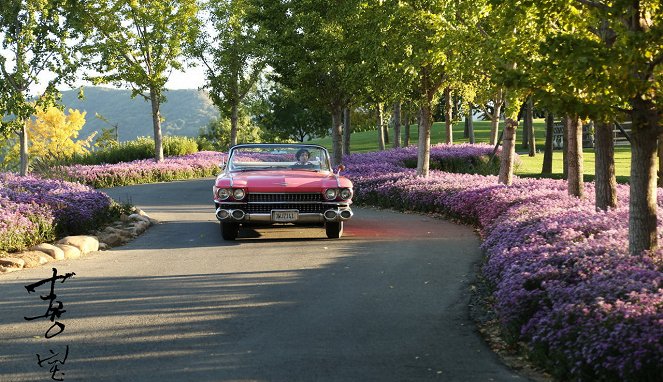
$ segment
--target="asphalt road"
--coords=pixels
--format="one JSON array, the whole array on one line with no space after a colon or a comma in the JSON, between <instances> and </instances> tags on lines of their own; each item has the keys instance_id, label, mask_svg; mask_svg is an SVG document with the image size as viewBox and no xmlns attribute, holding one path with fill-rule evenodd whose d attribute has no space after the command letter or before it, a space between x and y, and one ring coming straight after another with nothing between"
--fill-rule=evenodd
<instances>
[{"instance_id":1,"label":"asphalt road","mask_svg":"<svg viewBox=\"0 0 663 382\"><path fill-rule=\"evenodd\" d=\"M479 240L470 228L418 215L358 208L340 240L326 239L323 228L291 228L244 230L237 242L222 241L211 203L211 179L136 186L105 190L117 200L130 201L161 222L124 247L0 276L0 381L49 381L56 377L68 381L521 381L526 380L504 366L481 340L468 316L468 290L474 264L480 260ZM47 317L28 321L23 318L44 315L50 302L39 298L49 294L50 282L28 295L25 286L52 276L52 265L60 275L73 271L76 275L54 285L54 292L66 311L53 319L66 327L50 340L43 337L53 323ZM68 346L67 358L61 362Z\"/></svg>"}]
</instances>

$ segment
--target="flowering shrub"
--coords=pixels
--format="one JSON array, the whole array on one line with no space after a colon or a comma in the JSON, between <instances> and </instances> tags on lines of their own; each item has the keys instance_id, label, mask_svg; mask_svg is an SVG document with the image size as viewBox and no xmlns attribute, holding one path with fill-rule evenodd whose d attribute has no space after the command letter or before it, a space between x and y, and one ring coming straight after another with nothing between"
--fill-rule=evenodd
<instances>
[{"instance_id":1,"label":"flowering shrub","mask_svg":"<svg viewBox=\"0 0 663 382\"><path fill-rule=\"evenodd\" d=\"M95 188L101 188L121 186L144 183L169 181L216 175L219 171L219 165L223 158L223 154L215 152L206 151L177 157L167 157L161 162L156 162L151 159L139 160L123 163L86 166L80 165L61 167L55 172L65 179L86 184Z\"/></svg>"},{"instance_id":2,"label":"flowering shrub","mask_svg":"<svg viewBox=\"0 0 663 382\"><path fill-rule=\"evenodd\" d=\"M56 180L43 179L33 176L21 177L11 173L0 173L0 250L9 252L23 249L39 242L52 240L58 235L83 233L101 219L105 219L111 206L111 199L105 194L94 190L84 185Z\"/></svg>"},{"instance_id":3,"label":"flowering shrub","mask_svg":"<svg viewBox=\"0 0 663 382\"><path fill-rule=\"evenodd\" d=\"M506 333L528 344L532 357L562 379L659 381L663 372L663 250L638 256L628 255L628 185L618 185L619 207L606 212L597 212L594 207L594 184L586 184L586 197L581 200L568 195L566 182L557 180L515 179L512 186L499 185L495 176L456 174L434 171L425 179L417 178L414 170L406 167L404 162L416 159L416 147L350 155L343 159L348 168L346 175L354 181L355 201L413 210L441 212L479 227L487 260L483 268L484 275L495 288L496 311ZM432 147L431 157L484 155L492 149L484 145L438 145ZM659 206L663 206L663 192L659 192ZM660 212L658 226L663 227Z\"/></svg>"}]
</instances>

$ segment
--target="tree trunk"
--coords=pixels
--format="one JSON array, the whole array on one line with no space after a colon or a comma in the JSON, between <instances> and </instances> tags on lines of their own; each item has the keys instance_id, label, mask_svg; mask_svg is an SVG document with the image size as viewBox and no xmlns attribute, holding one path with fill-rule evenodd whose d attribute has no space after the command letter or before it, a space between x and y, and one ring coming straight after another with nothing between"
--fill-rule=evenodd
<instances>
[{"instance_id":1,"label":"tree trunk","mask_svg":"<svg viewBox=\"0 0 663 382\"><path fill-rule=\"evenodd\" d=\"M163 161L164 157L162 138L161 124L160 107L160 96L159 92L155 89L150 89L150 97L152 112L153 128L154 132L155 150L155 161L159 162Z\"/></svg>"},{"instance_id":2,"label":"tree trunk","mask_svg":"<svg viewBox=\"0 0 663 382\"><path fill-rule=\"evenodd\" d=\"M350 144L351 140L352 129L351 120L351 110L349 107L345 107L343 113L343 155L349 155L351 152Z\"/></svg>"},{"instance_id":3,"label":"tree trunk","mask_svg":"<svg viewBox=\"0 0 663 382\"><path fill-rule=\"evenodd\" d=\"M378 134L378 149L381 151L385 150L385 141L383 125L382 108L382 104L377 102L375 107L376 113L376 127Z\"/></svg>"},{"instance_id":4,"label":"tree trunk","mask_svg":"<svg viewBox=\"0 0 663 382\"><path fill-rule=\"evenodd\" d=\"M568 119L570 120L566 145L568 147L568 177L567 181L568 187L568 193L581 199L584 195L583 170L582 132L582 122L577 115L575 115Z\"/></svg>"},{"instance_id":5,"label":"tree trunk","mask_svg":"<svg viewBox=\"0 0 663 382\"><path fill-rule=\"evenodd\" d=\"M552 113L548 112L546 115L546 135L545 142L544 155L542 169L542 174L552 174L553 152L553 146L554 124L554 117Z\"/></svg>"},{"instance_id":6,"label":"tree trunk","mask_svg":"<svg viewBox=\"0 0 663 382\"><path fill-rule=\"evenodd\" d=\"M490 126L491 124L490 139L490 144L494 146L495 145L497 144L499 128L499 118L500 117L496 118L491 117L491 121Z\"/></svg>"},{"instance_id":7,"label":"tree trunk","mask_svg":"<svg viewBox=\"0 0 663 382\"><path fill-rule=\"evenodd\" d=\"M494 102L494 109L491 118L490 144L494 147L497 143L499 130L499 123L504 94L502 90L500 90Z\"/></svg>"},{"instance_id":8,"label":"tree trunk","mask_svg":"<svg viewBox=\"0 0 663 382\"><path fill-rule=\"evenodd\" d=\"M410 145L410 113L406 112L404 119L405 128L404 135L404 139L403 146L406 147Z\"/></svg>"},{"instance_id":9,"label":"tree trunk","mask_svg":"<svg viewBox=\"0 0 663 382\"><path fill-rule=\"evenodd\" d=\"M396 101L394 105L393 117L394 121L394 133L393 148L397 148L401 146L401 105L400 101Z\"/></svg>"},{"instance_id":10,"label":"tree trunk","mask_svg":"<svg viewBox=\"0 0 663 382\"><path fill-rule=\"evenodd\" d=\"M639 255L646 250L654 250L658 248L657 237L657 200L656 177L657 142L659 127L659 118L656 106L652 101L636 97L631 101L632 109L632 129L630 187L629 223L629 252L634 255Z\"/></svg>"},{"instance_id":11,"label":"tree trunk","mask_svg":"<svg viewBox=\"0 0 663 382\"><path fill-rule=\"evenodd\" d=\"M447 87L444 91L445 105L445 120L446 144L453 144L453 106L451 98L452 98L452 92L451 88Z\"/></svg>"},{"instance_id":12,"label":"tree trunk","mask_svg":"<svg viewBox=\"0 0 663 382\"><path fill-rule=\"evenodd\" d=\"M382 118L383 120L382 126L384 137L385 147L390 144L389 133L389 123L384 123L384 114Z\"/></svg>"},{"instance_id":13,"label":"tree trunk","mask_svg":"<svg viewBox=\"0 0 663 382\"><path fill-rule=\"evenodd\" d=\"M423 177L428 177L429 173L430 155L430 135L432 122L431 103L429 101L424 103L421 109L421 120L419 125L418 152L417 175Z\"/></svg>"},{"instance_id":14,"label":"tree trunk","mask_svg":"<svg viewBox=\"0 0 663 382\"><path fill-rule=\"evenodd\" d=\"M505 122L502 150L500 158L500 169L498 178L498 182L508 186L512 184L513 178L513 169L515 154L515 145L516 133L518 125L518 121L508 118Z\"/></svg>"},{"instance_id":15,"label":"tree trunk","mask_svg":"<svg viewBox=\"0 0 663 382\"><path fill-rule=\"evenodd\" d=\"M562 157L563 167L563 178L564 180L568 179L568 139L569 125L571 121L568 115L562 119L563 125L563 146L562 151L563 159Z\"/></svg>"},{"instance_id":16,"label":"tree trunk","mask_svg":"<svg viewBox=\"0 0 663 382\"><path fill-rule=\"evenodd\" d=\"M238 102L233 102L231 108L231 114L230 121L231 119L230 145L231 147L237 145L238 129Z\"/></svg>"},{"instance_id":17,"label":"tree trunk","mask_svg":"<svg viewBox=\"0 0 663 382\"><path fill-rule=\"evenodd\" d=\"M523 122L522 139L521 144L523 149L528 149L529 137L529 122L527 118L527 102L525 102L525 112L523 116Z\"/></svg>"},{"instance_id":18,"label":"tree trunk","mask_svg":"<svg viewBox=\"0 0 663 382\"><path fill-rule=\"evenodd\" d=\"M604 210L616 207L617 203L614 151L613 124L608 122L597 122L595 134L595 192L596 196L595 205L597 209Z\"/></svg>"},{"instance_id":19,"label":"tree trunk","mask_svg":"<svg viewBox=\"0 0 663 382\"><path fill-rule=\"evenodd\" d=\"M536 154L536 141L534 132L533 119L533 101L530 95L526 104L526 112L525 119L527 123L528 141L528 145L529 153L528 153L530 157L534 157Z\"/></svg>"},{"instance_id":20,"label":"tree trunk","mask_svg":"<svg viewBox=\"0 0 663 382\"><path fill-rule=\"evenodd\" d=\"M663 187L663 134L661 134L658 138L658 164L657 183L658 187Z\"/></svg>"},{"instance_id":21,"label":"tree trunk","mask_svg":"<svg viewBox=\"0 0 663 382\"><path fill-rule=\"evenodd\" d=\"M342 163L343 155L342 139L343 129L343 108L337 104L333 104L331 108L332 120L332 127L331 131L332 139L332 151L333 153L332 164L334 167L339 165Z\"/></svg>"},{"instance_id":22,"label":"tree trunk","mask_svg":"<svg viewBox=\"0 0 663 382\"><path fill-rule=\"evenodd\" d=\"M20 172L19 172L21 176L26 176L29 171L29 163L28 140L28 136L27 125L28 121L20 121L21 129L19 133L20 149Z\"/></svg>"},{"instance_id":23,"label":"tree trunk","mask_svg":"<svg viewBox=\"0 0 663 382\"><path fill-rule=\"evenodd\" d=\"M469 103L468 106L468 112L466 118L468 129L468 135L470 145L475 143L475 135L473 121L473 108L471 103Z\"/></svg>"},{"instance_id":24,"label":"tree trunk","mask_svg":"<svg viewBox=\"0 0 663 382\"><path fill-rule=\"evenodd\" d=\"M469 121L467 117L465 118L464 119L464 123L463 138L468 139L469 137Z\"/></svg>"}]
</instances>

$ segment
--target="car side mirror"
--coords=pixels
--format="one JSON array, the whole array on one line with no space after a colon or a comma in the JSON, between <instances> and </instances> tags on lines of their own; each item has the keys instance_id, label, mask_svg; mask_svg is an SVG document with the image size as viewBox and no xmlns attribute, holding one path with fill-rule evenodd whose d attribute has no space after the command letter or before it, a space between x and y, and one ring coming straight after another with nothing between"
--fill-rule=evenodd
<instances>
[{"instance_id":1,"label":"car side mirror","mask_svg":"<svg viewBox=\"0 0 663 382\"><path fill-rule=\"evenodd\" d=\"M222 170L224 170L226 166L226 165L225 161L221 161L223 162L219 163L218 167Z\"/></svg>"},{"instance_id":2,"label":"car side mirror","mask_svg":"<svg viewBox=\"0 0 663 382\"><path fill-rule=\"evenodd\" d=\"M341 172L342 171L343 171L347 168L342 164L337 167L337 174L338 176Z\"/></svg>"}]
</instances>

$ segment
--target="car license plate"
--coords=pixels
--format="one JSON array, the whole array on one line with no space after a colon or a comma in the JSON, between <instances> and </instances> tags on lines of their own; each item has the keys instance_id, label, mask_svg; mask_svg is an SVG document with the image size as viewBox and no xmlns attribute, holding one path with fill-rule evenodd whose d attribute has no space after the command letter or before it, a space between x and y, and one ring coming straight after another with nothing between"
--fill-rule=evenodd
<instances>
[{"instance_id":1,"label":"car license plate","mask_svg":"<svg viewBox=\"0 0 663 382\"><path fill-rule=\"evenodd\" d=\"M276 222L292 222L298 220L298 210L272 210L272 220Z\"/></svg>"}]
</instances>

